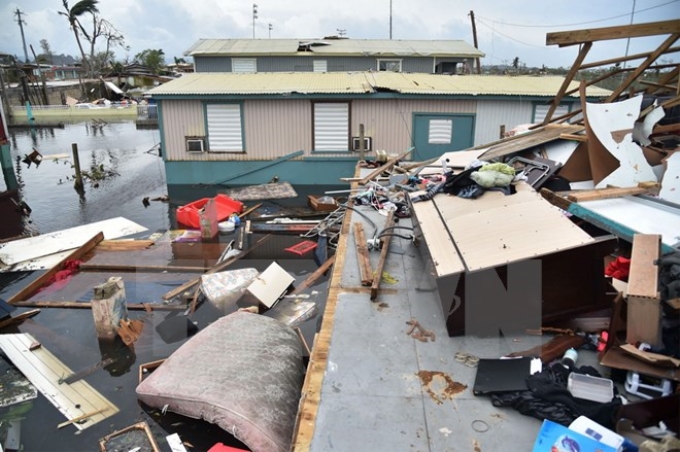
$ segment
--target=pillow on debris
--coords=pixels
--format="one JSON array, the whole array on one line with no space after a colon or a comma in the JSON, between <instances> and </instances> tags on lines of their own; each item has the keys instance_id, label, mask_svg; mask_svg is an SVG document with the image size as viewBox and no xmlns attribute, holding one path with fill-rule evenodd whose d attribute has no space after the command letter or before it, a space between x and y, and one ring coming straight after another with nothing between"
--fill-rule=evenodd
<instances>
[{"instance_id":1,"label":"pillow on debris","mask_svg":"<svg viewBox=\"0 0 680 452\"><path fill-rule=\"evenodd\" d=\"M255 451L285 452L289 451L303 382L303 348L300 340L294 331L277 320L245 312L235 312L216 321L191 338L176 351L157 369L136 387L136 391L139 399L148 406L161 409L167 405L169 411L216 424Z\"/></svg>"}]
</instances>

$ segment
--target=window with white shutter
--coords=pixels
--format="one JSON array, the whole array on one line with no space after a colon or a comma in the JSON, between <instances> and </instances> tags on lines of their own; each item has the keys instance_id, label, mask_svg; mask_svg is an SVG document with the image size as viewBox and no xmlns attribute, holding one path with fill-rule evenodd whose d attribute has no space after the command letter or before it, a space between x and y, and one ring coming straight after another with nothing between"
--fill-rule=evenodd
<instances>
[{"instance_id":1,"label":"window with white shutter","mask_svg":"<svg viewBox=\"0 0 680 452\"><path fill-rule=\"evenodd\" d=\"M349 151L349 103L345 102L341 103L313 103L314 139L314 151Z\"/></svg>"},{"instance_id":2,"label":"window with white shutter","mask_svg":"<svg viewBox=\"0 0 680 452\"><path fill-rule=\"evenodd\" d=\"M542 123L544 120L550 108L551 104L534 104L534 118L533 123ZM553 119L565 114L569 113L571 107L567 104L560 104L556 109L550 118Z\"/></svg>"},{"instance_id":3,"label":"window with white shutter","mask_svg":"<svg viewBox=\"0 0 680 452\"><path fill-rule=\"evenodd\" d=\"M452 119L429 119L428 142L430 144L450 144L452 139Z\"/></svg>"},{"instance_id":4,"label":"window with white shutter","mask_svg":"<svg viewBox=\"0 0 680 452\"><path fill-rule=\"evenodd\" d=\"M240 104L207 104L206 107L208 138L208 148L210 152L243 152L241 109Z\"/></svg>"},{"instance_id":5,"label":"window with white shutter","mask_svg":"<svg viewBox=\"0 0 680 452\"><path fill-rule=\"evenodd\" d=\"M313 72L327 72L327 60L313 60Z\"/></svg>"},{"instance_id":6,"label":"window with white shutter","mask_svg":"<svg viewBox=\"0 0 680 452\"><path fill-rule=\"evenodd\" d=\"M257 72L256 58L232 58L232 72L237 73L253 73Z\"/></svg>"}]
</instances>

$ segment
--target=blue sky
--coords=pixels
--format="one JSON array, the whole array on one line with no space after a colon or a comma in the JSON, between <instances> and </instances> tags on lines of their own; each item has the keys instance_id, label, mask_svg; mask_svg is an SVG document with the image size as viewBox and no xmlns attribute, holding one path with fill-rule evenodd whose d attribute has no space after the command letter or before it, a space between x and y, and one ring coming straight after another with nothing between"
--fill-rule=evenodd
<instances>
[{"instance_id":1,"label":"blue sky","mask_svg":"<svg viewBox=\"0 0 680 452\"><path fill-rule=\"evenodd\" d=\"M571 67L578 51L577 47L546 46L546 33L623 25L675 19L680 19L680 0L572 0L559 2L542 0L392 0L392 39L459 39L473 44L470 10L475 14L479 47L486 55L481 64L510 64L515 57L528 66ZM144 49L163 49L168 60L180 56L199 38L253 38L253 2L228 0L100 0L100 13L125 35L130 52L120 48L114 49L118 60L131 59ZM390 0L299 0L293 1L255 0L258 6L258 17L255 23L255 34L257 39L269 39L269 23L272 38L317 38L337 34L340 29L350 38L389 38ZM24 13L26 41L39 53L41 39L47 39L54 53L78 54L74 38L64 17L56 13L63 8L61 0L0 0L0 52L23 56L20 32L13 13L18 7ZM606 59L626 54L626 40L595 42L586 62ZM629 46L629 54L653 50L665 37L632 39ZM661 58L678 62L680 54L670 54Z\"/></svg>"}]
</instances>

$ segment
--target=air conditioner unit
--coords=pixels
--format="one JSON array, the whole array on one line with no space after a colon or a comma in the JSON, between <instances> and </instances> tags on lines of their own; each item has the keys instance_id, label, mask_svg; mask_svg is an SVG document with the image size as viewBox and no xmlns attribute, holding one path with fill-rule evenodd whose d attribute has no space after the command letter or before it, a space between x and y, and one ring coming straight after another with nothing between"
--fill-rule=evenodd
<instances>
[{"instance_id":1,"label":"air conditioner unit","mask_svg":"<svg viewBox=\"0 0 680 452\"><path fill-rule=\"evenodd\" d=\"M205 152L205 138L201 137L186 137L186 151L189 152L196 153Z\"/></svg>"},{"instance_id":2,"label":"air conditioner unit","mask_svg":"<svg viewBox=\"0 0 680 452\"><path fill-rule=\"evenodd\" d=\"M364 150L368 152L372 150L372 137L364 137ZM352 150L355 151L359 151L360 149L360 137L352 137Z\"/></svg>"}]
</instances>

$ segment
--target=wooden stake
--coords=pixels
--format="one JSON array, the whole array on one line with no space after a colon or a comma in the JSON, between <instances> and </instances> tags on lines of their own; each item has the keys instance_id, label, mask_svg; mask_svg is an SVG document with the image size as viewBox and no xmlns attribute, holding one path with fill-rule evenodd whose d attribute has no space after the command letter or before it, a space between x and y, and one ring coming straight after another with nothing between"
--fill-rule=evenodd
<instances>
[{"instance_id":1,"label":"wooden stake","mask_svg":"<svg viewBox=\"0 0 680 452\"><path fill-rule=\"evenodd\" d=\"M100 409L69 420L65 422L58 424L57 428L60 429L64 427L91 417L98 414L102 413L108 410L108 406L104 408Z\"/></svg>"},{"instance_id":2,"label":"wooden stake","mask_svg":"<svg viewBox=\"0 0 680 452\"><path fill-rule=\"evenodd\" d=\"M291 292L291 295L295 295L300 293L304 290L310 287L332 266L335 261L335 254L329 258L315 271L310 275L297 287Z\"/></svg>"},{"instance_id":3,"label":"wooden stake","mask_svg":"<svg viewBox=\"0 0 680 452\"><path fill-rule=\"evenodd\" d=\"M78 190L83 190L83 185L82 176L80 167L78 151L78 147L77 143L72 143L72 151L74 163L75 173L75 180L74 187Z\"/></svg>"},{"instance_id":4,"label":"wooden stake","mask_svg":"<svg viewBox=\"0 0 680 452\"><path fill-rule=\"evenodd\" d=\"M28 311L24 312L16 316L0 321L0 329L4 328L4 327L20 323L27 319L32 317L40 313L40 309L35 309Z\"/></svg>"}]
</instances>

